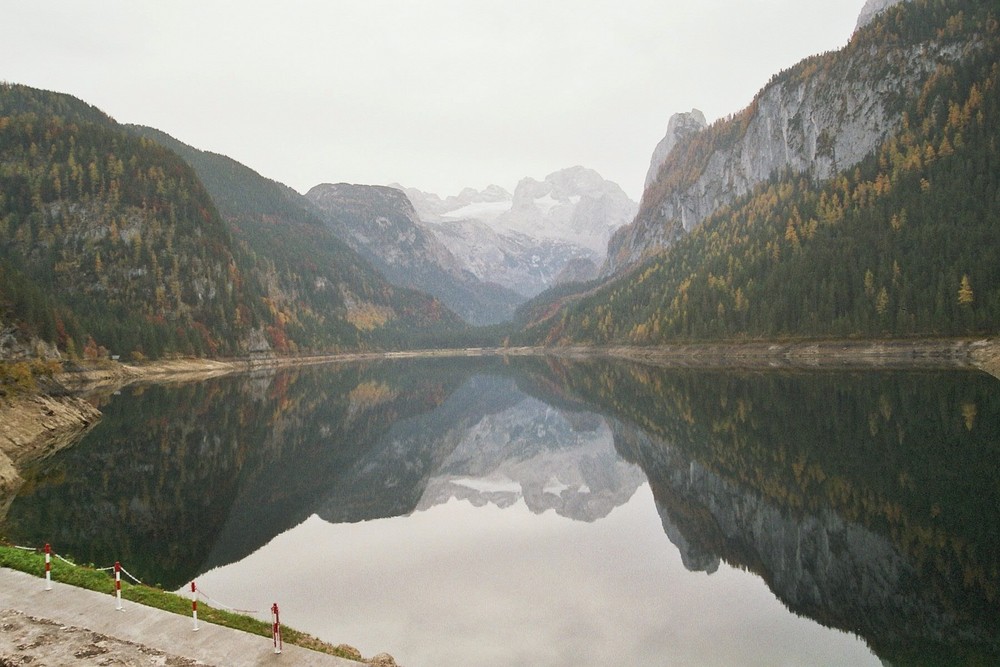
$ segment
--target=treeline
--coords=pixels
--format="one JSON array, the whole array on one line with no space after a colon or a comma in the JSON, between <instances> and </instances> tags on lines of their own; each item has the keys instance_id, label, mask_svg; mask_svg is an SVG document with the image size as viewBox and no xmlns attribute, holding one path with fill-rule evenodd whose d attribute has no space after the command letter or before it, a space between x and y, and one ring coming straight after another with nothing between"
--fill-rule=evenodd
<instances>
[{"instance_id":1,"label":"treeline","mask_svg":"<svg viewBox=\"0 0 1000 667\"><path fill-rule=\"evenodd\" d=\"M683 340L755 337L956 335L995 332L1000 324L1000 155L997 144L1000 133L1000 30L993 11L977 3L936 2L891 11L875 29L883 37L915 30L966 45L968 56L955 66L941 65L925 79L916 97L906 100L902 129L859 166L823 184L806 177L779 173L744 199L720 210L663 253L610 284L583 295L554 316L534 324L522 341L654 344ZM929 15L940 23L926 25Z\"/></svg>"}]
</instances>

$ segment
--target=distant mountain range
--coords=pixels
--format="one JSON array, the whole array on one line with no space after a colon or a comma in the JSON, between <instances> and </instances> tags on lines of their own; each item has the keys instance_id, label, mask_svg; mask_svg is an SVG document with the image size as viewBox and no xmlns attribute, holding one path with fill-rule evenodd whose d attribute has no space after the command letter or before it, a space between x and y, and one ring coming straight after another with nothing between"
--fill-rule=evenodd
<instances>
[{"instance_id":1,"label":"distant mountain range","mask_svg":"<svg viewBox=\"0 0 1000 667\"><path fill-rule=\"evenodd\" d=\"M588 279L596 277L596 267L603 263L611 233L634 218L637 207L617 184L604 179L595 171L577 166L549 174L541 182L531 178L522 179L512 194L494 184L479 192L468 187L458 195L443 199L437 195L398 186L409 197L424 224L452 253L466 269L481 279L498 283L525 297L531 297L565 279ZM583 275L580 266L594 266L592 273ZM562 273L572 264L571 273Z\"/></svg>"},{"instance_id":2,"label":"distant mountain range","mask_svg":"<svg viewBox=\"0 0 1000 667\"><path fill-rule=\"evenodd\" d=\"M322 184L312 188L305 196L320 213L333 233L370 262L393 284L415 288L435 296L467 322L478 325L494 324L510 319L514 309L523 299L485 276L478 276L468 271L444 244L421 223L411 203L403 193L393 188L380 186L337 184Z\"/></svg>"}]
</instances>

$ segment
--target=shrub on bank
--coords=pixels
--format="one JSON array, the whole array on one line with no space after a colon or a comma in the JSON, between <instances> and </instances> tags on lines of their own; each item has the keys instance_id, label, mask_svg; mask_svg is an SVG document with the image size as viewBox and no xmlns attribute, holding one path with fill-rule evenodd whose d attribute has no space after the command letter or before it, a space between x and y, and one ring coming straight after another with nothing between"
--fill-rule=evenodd
<instances>
[{"instance_id":1,"label":"shrub on bank","mask_svg":"<svg viewBox=\"0 0 1000 667\"><path fill-rule=\"evenodd\" d=\"M44 378L48 379L62 370L60 362L53 360L36 359L29 361L20 361L14 362L0 361L0 399L7 398L12 398L20 395L36 393L39 387L39 379Z\"/></svg>"}]
</instances>

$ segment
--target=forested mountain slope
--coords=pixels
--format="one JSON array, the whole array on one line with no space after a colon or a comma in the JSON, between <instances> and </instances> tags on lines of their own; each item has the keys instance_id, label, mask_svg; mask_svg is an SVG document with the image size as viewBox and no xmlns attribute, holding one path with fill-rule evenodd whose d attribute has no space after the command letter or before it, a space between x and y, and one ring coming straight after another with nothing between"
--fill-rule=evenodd
<instances>
[{"instance_id":1,"label":"forested mountain slope","mask_svg":"<svg viewBox=\"0 0 1000 667\"><path fill-rule=\"evenodd\" d=\"M222 156L203 155L156 132L125 128L93 107L70 96L4 83L0 88L0 340L7 349L11 340L53 344L70 356L98 357L110 353L136 359L169 355L235 355L272 348L280 352L330 351L399 343L403 332L409 335L461 329L461 322L437 301L420 293L394 288L308 214L291 191ZM185 151L205 177L206 188L196 171L160 141Z\"/></svg>"},{"instance_id":2,"label":"forested mountain slope","mask_svg":"<svg viewBox=\"0 0 1000 667\"><path fill-rule=\"evenodd\" d=\"M264 321L256 284L243 274L232 252L230 234L193 170L172 152L149 140L128 135L109 117L69 96L4 83L0 91L0 320L20 332L57 345L66 353L96 356L102 346L115 353L154 356L170 353L197 354L234 354L247 347L250 331Z\"/></svg>"},{"instance_id":3,"label":"forested mountain slope","mask_svg":"<svg viewBox=\"0 0 1000 667\"><path fill-rule=\"evenodd\" d=\"M271 333L279 351L311 349L327 350L359 347L370 343L405 345L407 336L417 332L425 335L461 329L464 325L434 298L420 292L393 285L368 262L338 236L308 199L285 185L266 178L229 157L195 149L155 129L133 126L129 130L153 139L176 152L193 167L208 190L255 273L261 275L268 307L285 326Z\"/></svg>"},{"instance_id":4,"label":"forested mountain slope","mask_svg":"<svg viewBox=\"0 0 1000 667\"><path fill-rule=\"evenodd\" d=\"M824 181L852 168L901 128L906 101L918 95L923 82L941 65L959 62L978 46L976 41L967 41L969 25L947 27L947 34L923 30L921 25L891 27L887 25L922 12L946 11L937 2L914 9L909 2L885 9L873 23L859 30L848 45L837 51L805 59L796 66L774 76L746 108L730 118L718 121L703 131L689 133L659 164L659 170L646 188L635 221L615 235L609 247L606 274L626 269L671 243L678 233L690 230L722 206L729 205L782 170ZM929 24L945 29L936 16L927 16Z\"/></svg>"},{"instance_id":5,"label":"forested mountain slope","mask_svg":"<svg viewBox=\"0 0 1000 667\"><path fill-rule=\"evenodd\" d=\"M892 90L886 99L898 106L900 126L855 166L822 180L816 173L785 168L686 232L675 218L662 223L675 231L676 242L635 269L587 292L532 304L522 341L655 344L676 340L795 336L954 335L996 331L1000 323L1000 71L1000 27L996 5L960 0L916 0L888 9L859 31L844 51L808 59L777 78L808 81L842 70L857 78L873 77ZM925 53L937 63L921 77L894 81L892 69L861 66L870 62L899 63L900 53ZM673 150L663 170L687 152L698 153L697 136L739 136L754 106L729 120L715 125Z\"/></svg>"},{"instance_id":6,"label":"forested mountain slope","mask_svg":"<svg viewBox=\"0 0 1000 667\"><path fill-rule=\"evenodd\" d=\"M489 280L481 279L466 269L444 244L422 224L410 200L402 191L393 187L339 183L314 185L304 196L317 211L330 231L373 265L394 285L411 287L433 295L471 324L488 325L508 320L521 299L518 294Z\"/></svg>"}]
</instances>

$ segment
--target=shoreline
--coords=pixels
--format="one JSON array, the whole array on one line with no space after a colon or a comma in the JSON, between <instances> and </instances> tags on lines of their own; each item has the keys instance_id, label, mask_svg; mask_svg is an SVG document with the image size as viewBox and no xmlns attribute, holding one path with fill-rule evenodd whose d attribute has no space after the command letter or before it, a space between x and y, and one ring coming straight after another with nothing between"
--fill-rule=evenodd
<instances>
[{"instance_id":1,"label":"shoreline","mask_svg":"<svg viewBox=\"0 0 1000 667\"><path fill-rule=\"evenodd\" d=\"M539 346L438 349L344 353L312 356L223 359L172 359L139 364L106 362L100 367L65 372L56 378L74 393L106 388L119 389L134 383L186 382L207 379L236 373L308 366L408 359L427 359L526 356L549 356L575 359L612 358L669 367L710 368L805 369L956 368L976 369L1000 378L1000 338L908 339L869 340L832 339L826 340L682 343L662 346Z\"/></svg>"},{"instance_id":2,"label":"shoreline","mask_svg":"<svg viewBox=\"0 0 1000 667\"><path fill-rule=\"evenodd\" d=\"M360 352L311 356L226 359L187 358L162 360L140 364L127 364L109 360L75 365L54 377L59 390L23 396L0 403L0 518L4 518L9 500L23 482L17 470L74 443L100 420L100 410L85 398L113 393L131 384L193 382L234 374L307 366L393 360L525 356L548 356L572 359L618 359L664 367L693 368L744 368L762 370L907 369L954 368L984 371L1000 379L1000 338L963 339L762 341L727 343L688 343L654 347L620 346L513 347L438 349L382 352Z\"/></svg>"},{"instance_id":3,"label":"shoreline","mask_svg":"<svg viewBox=\"0 0 1000 667\"><path fill-rule=\"evenodd\" d=\"M979 370L1000 378L1000 339L920 339L916 340L843 340L776 342L720 343L697 343L652 347L615 346L599 349L602 356L669 367L710 368L799 369L856 369L860 370L949 368ZM553 355L581 358L593 357L595 348L567 347L548 351Z\"/></svg>"},{"instance_id":4,"label":"shoreline","mask_svg":"<svg viewBox=\"0 0 1000 667\"><path fill-rule=\"evenodd\" d=\"M54 396L38 394L17 398L0 406L0 513L0 525L5 518L10 505L25 481L20 473L29 464L46 458L74 444L100 421L101 413L94 405L77 396Z\"/></svg>"},{"instance_id":5,"label":"shoreline","mask_svg":"<svg viewBox=\"0 0 1000 667\"><path fill-rule=\"evenodd\" d=\"M185 358L133 364L107 360L81 364L77 363L54 378L60 390L18 397L0 405L0 522L23 480L18 472L27 464L44 458L74 443L100 420L100 411L85 398L110 394L132 384L194 382L238 373L275 371L282 368L392 360L524 356L547 356L571 359L618 359L663 367L774 370L856 370L953 368L983 371L1000 379L1000 338L917 339L764 341L687 343L653 347L623 346L593 346L466 348L352 353L291 357L266 356L234 359Z\"/></svg>"}]
</instances>

